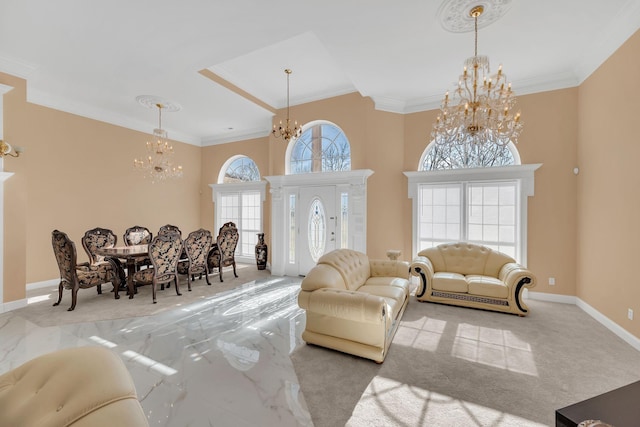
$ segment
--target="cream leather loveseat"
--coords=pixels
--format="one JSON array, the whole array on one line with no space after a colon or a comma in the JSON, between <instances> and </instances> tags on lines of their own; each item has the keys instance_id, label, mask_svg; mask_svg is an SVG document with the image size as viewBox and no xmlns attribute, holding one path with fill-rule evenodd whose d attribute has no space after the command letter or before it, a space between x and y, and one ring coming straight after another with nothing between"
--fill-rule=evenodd
<instances>
[{"instance_id":1,"label":"cream leather loveseat","mask_svg":"<svg viewBox=\"0 0 640 427\"><path fill-rule=\"evenodd\" d=\"M415 294L419 301L428 301L505 312L525 316L530 311L522 299L522 289L535 286L535 277L532 273L509 256L480 245L465 243L450 243L421 251L411 264L411 274L421 278L421 285Z\"/></svg>"},{"instance_id":2,"label":"cream leather loveseat","mask_svg":"<svg viewBox=\"0 0 640 427\"><path fill-rule=\"evenodd\" d=\"M35 358L12 370L0 375L0 425L15 427L61 427L65 426L82 427L109 427L113 426L148 427L148 422L137 398L133 382L122 360L112 351L102 347L82 347L61 350Z\"/></svg>"},{"instance_id":3,"label":"cream leather loveseat","mask_svg":"<svg viewBox=\"0 0 640 427\"><path fill-rule=\"evenodd\" d=\"M400 261L380 260L369 260L366 254L347 249L339 249L323 255L303 280L298 298L298 305L306 311L306 328L302 335L304 341L373 360L379 363L383 362L389 347L409 300L409 263Z\"/></svg>"}]
</instances>

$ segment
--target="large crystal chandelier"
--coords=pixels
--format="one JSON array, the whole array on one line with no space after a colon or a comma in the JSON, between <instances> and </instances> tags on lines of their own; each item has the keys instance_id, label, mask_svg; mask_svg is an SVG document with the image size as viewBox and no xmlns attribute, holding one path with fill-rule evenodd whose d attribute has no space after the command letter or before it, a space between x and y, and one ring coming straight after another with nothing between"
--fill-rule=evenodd
<instances>
[{"instance_id":1,"label":"large crystal chandelier","mask_svg":"<svg viewBox=\"0 0 640 427\"><path fill-rule=\"evenodd\" d=\"M283 138L285 142L289 142L292 139L298 138L301 135L302 131L301 127L298 126L297 121L294 122L294 126L293 130L290 126L289 103L289 77L292 72L292 69L285 69L284 71L287 75L287 103L286 124L284 128L281 120L277 129L274 123L272 133L276 138Z\"/></svg>"},{"instance_id":2,"label":"large crystal chandelier","mask_svg":"<svg viewBox=\"0 0 640 427\"><path fill-rule=\"evenodd\" d=\"M167 132L162 129L162 114L163 104L158 103L154 105L158 108L159 116L159 124L158 128L153 130L153 139L146 142L147 156L142 159L134 159L134 167L142 172L146 178L150 179L152 183L160 182L170 179L183 177L182 166L175 166L172 159L174 154L173 148L168 139Z\"/></svg>"},{"instance_id":3,"label":"large crystal chandelier","mask_svg":"<svg viewBox=\"0 0 640 427\"><path fill-rule=\"evenodd\" d=\"M488 56L479 56L477 52L478 40L478 17L484 12L484 6L478 5L470 10L469 15L474 19L475 29L475 47L474 56L466 60L464 68L452 96L447 92L441 104L441 112L432 128L431 138L442 151L454 150L459 153L463 152L470 156L474 153L486 156L492 152L503 153L509 142L517 143L517 139L523 127L519 112L514 113L516 98L500 64L497 74L490 75Z\"/></svg>"}]
</instances>

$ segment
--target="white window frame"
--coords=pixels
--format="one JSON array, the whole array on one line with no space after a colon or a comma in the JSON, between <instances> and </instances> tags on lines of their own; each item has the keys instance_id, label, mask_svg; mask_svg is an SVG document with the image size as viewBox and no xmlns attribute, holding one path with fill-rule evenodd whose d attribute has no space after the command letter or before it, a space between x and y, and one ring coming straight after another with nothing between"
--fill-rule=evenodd
<instances>
[{"instance_id":1,"label":"white window frame","mask_svg":"<svg viewBox=\"0 0 640 427\"><path fill-rule=\"evenodd\" d=\"M506 181L517 181L519 185L519 224L518 246L515 253L520 255L515 261L527 266L527 215L528 197L534 196L534 172L543 164L530 164L528 165L519 165L498 167L427 171L408 171L403 173L408 179L408 195L412 200L412 253L417 254L418 242L419 195L418 194L419 184L456 183Z\"/></svg>"},{"instance_id":2,"label":"white window frame","mask_svg":"<svg viewBox=\"0 0 640 427\"><path fill-rule=\"evenodd\" d=\"M224 224L221 224L221 200L223 195L236 194L241 194L244 192L260 192L260 228L259 232L264 232L264 203L266 195L266 187L267 181L262 180L249 182L237 183L209 184L212 189L212 199L215 204L214 229L214 240L217 236L218 229ZM236 255L236 261L240 262L249 263L255 262L255 257ZM236 225L240 234L242 234L241 224L241 220Z\"/></svg>"}]
</instances>

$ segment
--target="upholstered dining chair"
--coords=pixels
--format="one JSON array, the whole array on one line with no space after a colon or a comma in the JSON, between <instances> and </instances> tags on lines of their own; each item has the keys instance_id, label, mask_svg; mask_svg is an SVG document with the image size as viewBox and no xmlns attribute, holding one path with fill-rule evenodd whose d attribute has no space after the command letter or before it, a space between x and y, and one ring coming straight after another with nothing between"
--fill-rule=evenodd
<instances>
[{"instance_id":1,"label":"upholstered dining chair","mask_svg":"<svg viewBox=\"0 0 640 427\"><path fill-rule=\"evenodd\" d=\"M96 228L86 231L82 239L82 244L88 256L91 265L96 265L106 262L105 257L96 253L96 249L114 247L117 242L117 237L112 230L96 227Z\"/></svg>"},{"instance_id":2,"label":"upholstered dining chair","mask_svg":"<svg viewBox=\"0 0 640 427\"><path fill-rule=\"evenodd\" d=\"M234 275L237 279L235 256L235 252L239 237L238 231L236 225L232 222L226 222L220 229L216 241L216 243L209 252L208 256L208 260L209 271L213 271L214 268L218 268L220 281L223 282L222 273L222 267L233 266Z\"/></svg>"},{"instance_id":3,"label":"upholstered dining chair","mask_svg":"<svg viewBox=\"0 0 640 427\"><path fill-rule=\"evenodd\" d=\"M68 311L74 311L77 301L77 295L78 289L97 287L98 294L101 294L101 284L110 282L114 285L115 299L119 299L118 289L121 283L119 275L115 273L117 270L114 264L114 260L108 259L104 262L111 265L109 269L90 264L82 265L77 265L77 253L75 244L70 239L67 234L55 229L52 233L52 243L53 249L60 272L59 297L54 306L58 306L61 301L63 293L63 288L71 289L72 295L72 304Z\"/></svg>"},{"instance_id":4,"label":"upholstered dining chair","mask_svg":"<svg viewBox=\"0 0 640 427\"><path fill-rule=\"evenodd\" d=\"M135 225L134 227L127 228L123 236L123 239L126 246L130 246L142 244L149 244L153 238L152 234L148 228L141 226Z\"/></svg>"},{"instance_id":5,"label":"upholstered dining chair","mask_svg":"<svg viewBox=\"0 0 640 427\"><path fill-rule=\"evenodd\" d=\"M122 277L124 276L124 272L119 261L115 260L108 262L105 256L101 255L96 252L98 249L114 247L117 242L117 237L112 230L100 227L96 227L85 232L85 233L81 240L84 249L89 259L89 265L102 269L109 270L116 268L115 272Z\"/></svg>"},{"instance_id":6,"label":"upholstered dining chair","mask_svg":"<svg viewBox=\"0 0 640 427\"><path fill-rule=\"evenodd\" d=\"M167 224L162 226L161 226L158 232L158 234L162 234L168 232L178 232L180 236L182 236L182 232L181 231L177 226L169 224Z\"/></svg>"},{"instance_id":7,"label":"upholstered dining chair","mask_svg":"<svg viewBox=\"0 0 640 427\"><path fill-rule=\"evenodd\" d=\"M181 295L179 290L177 266L183 246L182 240L178 232L168 231L164 233L160 233L154 237L149 245L149 254L152 264L152 268L143 269L138 271L133 274L132 279L135 285L144 284L152 284L152 289L153 303L156 303L156 285L175 282L176 294Z\"/></svg>"},{"instance_id":8,"label":"upholstered dining chair","mask_svg":"<svg viewBox=\"0 0 640 427\"><path fill-rule=\"evenodd\" d=\"M211 285L208 277L209 271L207 260L207 256L210 250L213 238L209 230L201 229L191 232L184 241L184 247L187 256L187 260L178 261L178 274L187 275L188 289L191 292L191 282L198 273L200 277L204 274L207 285Z\"/></svg>"},{"instance_id":9,"label":"upholstered dining chair","mask_svg":"<svg viewBox=\"0 0 640 427\"><path fill-rule=\"evenodd\" d=\"M151 242L153 236L149 229L145 227L136 225L126 229L123 238L124 242L126 246L131 246L135 245L148 244ZM136 259L135 264L135 268L137 272L141 266L151 266L151 262L150 258L146 257L141 259Z\"/></svg>"}]
</instances>

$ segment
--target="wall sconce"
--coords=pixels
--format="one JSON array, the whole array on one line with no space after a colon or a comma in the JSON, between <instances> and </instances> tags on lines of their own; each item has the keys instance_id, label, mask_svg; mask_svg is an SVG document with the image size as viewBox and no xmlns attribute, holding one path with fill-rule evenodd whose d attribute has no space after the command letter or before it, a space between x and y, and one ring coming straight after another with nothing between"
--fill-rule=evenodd
<instances>
[{"instance_id":1,"label":"wall sconce","mask_svg":"<svg viewBox=\"0 0 640 427\"><path fill-rule=\"evenodd\" d=\"M10 144L0 139L0 158L3 158L7 156L15 157L19 157L20 153L22 153L23 149L19 147L17 147L13 148Z\"/></svg>"}]
</instances>

